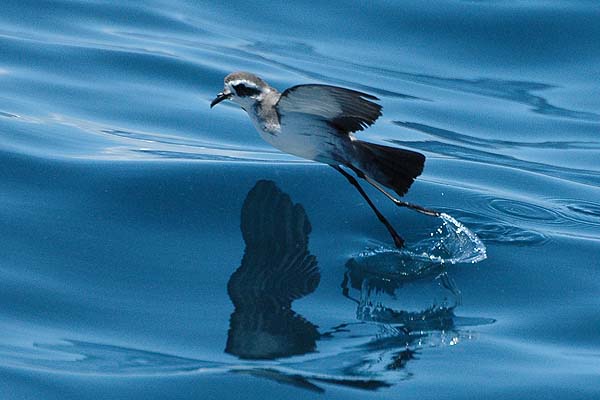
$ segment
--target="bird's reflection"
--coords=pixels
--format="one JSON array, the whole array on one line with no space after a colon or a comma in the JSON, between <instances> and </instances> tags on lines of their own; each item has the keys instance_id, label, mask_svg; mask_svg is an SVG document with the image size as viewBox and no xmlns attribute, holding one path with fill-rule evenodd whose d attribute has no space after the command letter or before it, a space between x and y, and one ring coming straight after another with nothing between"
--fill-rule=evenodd
<instances>
[{"instance_id":1,"label":"bird's reflection","mask_svg":"<svg viewBox=\"0 0 600 400\"><path fill-rule=\"evenodd\" d=\"M413 270L389 268L389 264L385 263L376 268L377 263L364 263L363 259L351 258L346 265L347 270L342 283L343 294L357 303L357 319L388 324L401 324L405 330L429 330L434 329L443 330L451 327L453 319L453 310L461 303L461 294L451 277L442 268L439 264L431 264L429 269L423 267ZM356 289L360 297L354 298L349 295L350 288Z\"/></svg>"},{"instance_id":2,"label":"bird's reflection","mask_svg":"<svg viewBox=\"0 0 600 400\"><path fill-rule=\"evenodd\" d=\"M453 346L464 340L471 339L471 333L465 331L464 327L494 323L494 319L482 318L466 318L456 316L454 311L461 303L461 294L452 279L440 264L431 263L429 268L402 269L390 268L389 260L384 262L376 256L350 259L346 265L347 270L342 281L342 293L356 303L356 316L358 320L378 324L381 329L373 340L360 346L365 356L345 368L344 374L361 374L366 372L384 375L386 371L396 371L404 369L409 361L416 359L420 350L426 347Z\"/></svg>"},{"instance_id":3,"label":"bird's reflection","mask_svg":"<svg viewBox=\"0 0 600 400\"><path fill-rule=\"evenodd\" d=\"M241 230L246 246L241 265L232 275L228 283L228 293L233 305L225 351L242 359L269 360L315 352L319 343L321 353L302 358L291 358L276 365L255 363L235 369L236 373L244 373L319 392L324 390L319 384L331 384L367 390L376 390L412 376L406 366L431 347L457 344L472 334L462 327L490 323L494 320L456 317L454 311L460 304L460 293L440 262L426 257L418 257L408 251L365 251L348 261L342 284L342 294L356 303L356 321L347 321L320 333L315 325L291 309L293 302L315 291L321 279L316 257L308 249L311 226L302 205L296 204L271 181L258 181L249 192L244 202L241 215ZM461 239L451 235L441 237L456 241Z\"/></svg>"},{"instance_id":4,"label":"bird's reflection","mask_svg":"<svg viewBox=\"0 0 600 400\"><path fill-rule=\"evenodd\" d=\"M271 359L314 352L319 334L316 326L292 310L292 302L313 292L319 284L320 274L316 257L308 251L308 240L311 226L302 205L296 204L271 181L261 180L251 189L244 202L241 217L241 230L246 246L241 265L232 275L228 283L228 294L235 308L231 316L227 342L225 351L244 359Z\"/></svg>"}]
</instances>

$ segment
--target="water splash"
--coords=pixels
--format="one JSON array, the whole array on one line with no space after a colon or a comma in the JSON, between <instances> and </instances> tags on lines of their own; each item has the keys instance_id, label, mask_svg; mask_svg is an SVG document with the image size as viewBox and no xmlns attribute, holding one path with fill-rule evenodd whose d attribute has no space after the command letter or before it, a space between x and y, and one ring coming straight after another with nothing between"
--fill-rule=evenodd
<instances>
[{"instance_id":1,"label":"water splash","mask_svg":"<svg viewBox=\"0 0 600 400\"><path fill-rule=\"evenodd\" d=\"M485 246L476 235L450 215L441 213L442 224L425 239L401 249L391 249L383 246L366 250L349 260L346 266L348 270L342 284L345 294L349 297L350 287L359 291L359 297L354 300L358 303L357 318L363 321L373 321L387 323L400 323L414 328L415 322L427 325L433 321L433 327L437 327L442 320L451 328L454 315L453 311L461 302L461 293L443 268L445 263L476 263L487 258ZM417 330L425 330L423 325ZM402 295L395 294L400 290Z\"/></svg>"},{"instance_id":2,"label":"water splash","mask_svg":"<svg viewBox=\"0 0 600 400\"><path fill-rule=\"evenodd\" d=\"M439 216L443 221L442 225L425 240L417 243L415 250L417 254L422 248L421 255L429 258L430 260L445 263L455 264L460 263L476 263L485 260L487 256L486 248L478 236L471 231L464 225L448 214L443 213Z\"/></svg>"},{"instance_id":3,"label":"water splash","mask_svg":"<svg viewBox=\"0 0 600 400\"><path fill-rule=\"evenodd\" d=\"M364 351L357 360L346 367L345 373L349 375L366 375L380 377L390 381L410 378L410 372L405 368L419 354L429 348L453 346L474 338L474 332L469 328L494 323L495 319L487 318L456 317L455 311L462 303L462 293L444 267L444 263L475 263L486 259L486 248L476 235L450 215L444 213L440 215L442 222L428 237L402 249L391 249L382 246L364 251L346 263L347 270L341 285L344 296L356 303L356 319L377 328L378 332L367 342L358 347ZM404 376L397 375L398 371L404 371Z\"/></svg>"},{"instance_id":4,"label":"water splash","mask_svg":"<svg viewBox=\"0 0 600 400\"><path fill-rule=\"evenodd\" d=\"M370 248L358 254L357 258L360 262L371 269L390 268L396 273L407 276L417 275L430 268L442 264L475 263L485 260L487 256L486 247L476 234L447 213L441 213L439 217L443 223L425 239L413 244L407 244L405 248L399 249L382 246L375 248Z\"/></svg>"}]
</instances>

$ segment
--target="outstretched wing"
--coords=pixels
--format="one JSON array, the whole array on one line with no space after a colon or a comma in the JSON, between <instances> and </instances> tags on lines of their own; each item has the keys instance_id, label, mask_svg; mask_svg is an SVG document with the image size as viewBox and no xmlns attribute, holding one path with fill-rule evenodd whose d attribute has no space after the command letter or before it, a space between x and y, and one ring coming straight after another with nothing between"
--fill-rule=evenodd
<instances>
[{"instance_id":1,"label":"outstretched wing","mask_svg":"<svg viewBox=\"0 0 600 400\"><path fill-rule=\"evenodd\" d=\"M347 134L364 129L373 124L381 114L382 107L370 100L379 100L377 97L354 90L334 86L315 84L294 86L287 89L283 92L276 106L281 121L285 122L286 116L290 114L304 114L316 119L322 120L342 134Z\"/></svg>"}]
</instances>

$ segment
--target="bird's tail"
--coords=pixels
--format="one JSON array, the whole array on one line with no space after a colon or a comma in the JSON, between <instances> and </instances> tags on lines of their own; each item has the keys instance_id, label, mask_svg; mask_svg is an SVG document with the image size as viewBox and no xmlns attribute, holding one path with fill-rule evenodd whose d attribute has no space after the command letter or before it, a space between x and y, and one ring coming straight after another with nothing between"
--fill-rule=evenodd
<instances>
[{"instance_id":1,"label":"bird's tail","mask_svg":"<svg viewBox=\"0 0 600 400\"><path fill-rule=\"evenodd\" d=\"M403 196L408 190L414 181L423 171L425 160L425 156L420 153L404 149L386 146L365 142L355 139L352 143L356 151L355 163L352 165L361 171L366 175L383 185L394 190L398 195Z\"/></svg>"}]
</instances>

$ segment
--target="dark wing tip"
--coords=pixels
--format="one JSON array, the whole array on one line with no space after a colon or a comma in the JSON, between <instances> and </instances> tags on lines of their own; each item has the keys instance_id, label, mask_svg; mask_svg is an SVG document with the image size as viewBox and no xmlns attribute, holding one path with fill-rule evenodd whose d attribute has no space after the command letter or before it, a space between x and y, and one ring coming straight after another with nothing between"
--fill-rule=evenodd
<instances>
[{"instance_id":1,"label":"dark wing tip","mask_svg":"<svg viewBox=\"0 0 600 400\"><path fill-rule=\"evenodd\" d=\"M339 117L335 118L331 121L331 125L343 133L347 133L364 130L373 124L382 114L382 106L370 100L379 100L377 97L361 92L349 89L339 88L334 91L334 97L339 101L342 108L342 113Z\"/></svg>"}]
</instances>

